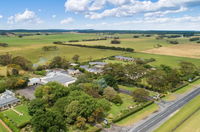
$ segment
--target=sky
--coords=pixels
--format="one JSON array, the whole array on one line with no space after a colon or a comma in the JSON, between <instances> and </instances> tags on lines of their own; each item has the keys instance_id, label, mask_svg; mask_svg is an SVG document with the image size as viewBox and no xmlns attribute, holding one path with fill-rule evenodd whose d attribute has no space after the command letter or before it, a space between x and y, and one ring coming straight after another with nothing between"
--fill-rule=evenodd
<instances>
[{"instance_id":1,"label":"sky","mask_svg":"<svg viewBox=\"0 0 200 132\"><path fill-rule=\"evenodd\" d=\"M200 0L0 0L0 29L86 29L109 30L200 30Z\"/></svg>"}]
</instances>

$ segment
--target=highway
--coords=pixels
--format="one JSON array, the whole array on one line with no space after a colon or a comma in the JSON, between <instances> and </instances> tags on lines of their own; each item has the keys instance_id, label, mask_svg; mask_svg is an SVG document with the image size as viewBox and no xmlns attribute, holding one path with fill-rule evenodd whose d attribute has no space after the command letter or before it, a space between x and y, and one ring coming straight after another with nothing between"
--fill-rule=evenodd
<instances>
[{"instance_id":1,"label":"highway","mask_svg":"<svg viewBox=\"0 0 200 132\"><path fill-rule=\"evenodd\" d=\"M187 95L182 98L178 100L173 104L168 107L164 110L159 113L146 121L140 125L135 128L130 128L128 132L147 132L151 130L159 123L164 119L165 119L171 115L173 113L179 109L186 104L195 97L200 94L200 87L196 89Z\"/></svg>"}]
</instances>

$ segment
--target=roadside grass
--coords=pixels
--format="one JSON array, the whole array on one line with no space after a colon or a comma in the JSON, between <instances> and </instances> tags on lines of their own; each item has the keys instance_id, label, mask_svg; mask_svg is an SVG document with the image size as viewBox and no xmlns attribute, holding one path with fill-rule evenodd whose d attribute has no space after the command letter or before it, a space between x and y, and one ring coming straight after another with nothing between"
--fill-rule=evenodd
<instances>
[{"instance_id":1,"label":"roadside grass","mask_svg":"<svg viewBox=\"0 0 200 132\"><path fill-rule=\"evenodd\" d=\"M123 111L128 110L130 106L135 106L136 104L133 100L133 98L131 96L124 94L121 93L119 94L123 101L124 102L120 105L117 105L113 103L112 102L111 110L109 112L109 118L114 118L116 116L121 115Z\"/></svg>"},{"instance_id":2,"label":"roadside grass","mask_svg":"<svg viewBox=\"0 0 200 132\"><path fill-rule=\"evenodd\" d=\"M200 86L200 79L196 81L192 83L191 83L187 86L180 89L175 92L177 94L182 94L187 92L191 90L195 87Z\"/></svg>"},{"instance_id":3,"label":"roadside grass","mask_svg":"<svg viewBox=\"0 0 200 132\"><path fill-rule=\"evenodd\" d=\"M194 114L194 115L184 122L181 126L177 128L175 132L199 132L200 130L200 125L199 124L200 120L199 116L200 118L200 109L199 111Z\"/></svg>"},{"instance_id":4,"label":"roadside grass","mask_svg":"<svg viewBox=\"0 0 200 132\"><path fill-rule=\"evenodd\" d=\"M199 64L200 66L200 59L191 58L181 57L172 56L164 55L151 54L147 53L142 53L136 52L138 53L128 53L124 55L129 56L135 58L139 58L148 59L153 58L157 60L148 64L150 64L154 66L158 66L162 64L164 64L170 66L174 68L178 67L178 65L181 61L185 61L190 62L198 66Z\"/></svg>"},{"instance_id":5,"label":"roadside grass","mask_svg":"<svg viewBox=\"0 0 200 132\"><path fill-rule=\"evenodd\" d=\"M17 114L17 113L10 109L2 112L4 116L8 117L8 118L14 122L17 127L25 123L30 121L31 117L28 113L28 110L26 105L18 105L20 106L16 106L15 109L19 112L23 113L23 115L21 116Z\"/></svg>"},{"instance_id":6,"label":"roadside grass","mask_svg":"<svg viewBox=\"0 0 200 132\"><path fill-rule=\"evenodd\" d=\"M157 104L153 104L149 106L134 114L129 116L126 118L116 123L116 125L122 126L126 126L133 125L135 123L136 123L141 120L146 118L150 115L158 110L159 108Z\"/></svg>"},{"instance_id":7,"label":"roadside grass","mask_svg":"<svg viewBox=\"0 0 200 132\"><path fill-rule=\"evenodd\" d=\"M154 131L157 132L169 132L176 127L179 123L185 119L192 113L197 109L200 107L200 102L199 104L200 96L198 96L193 99L187 104L183 107L173 116L167 121L163 124L156 130ZM193 124L192 122L191 126Z\"/></svg>"},{"instance_id":8,"label":"roadside grass","mask_svg":"<svg viewBox=\"0 0 200 132\"><path fill-rule=\"evenodd\" d=\"M0 122L0 132L8 132L8 131Z\"/></svg>"}]
</instances>

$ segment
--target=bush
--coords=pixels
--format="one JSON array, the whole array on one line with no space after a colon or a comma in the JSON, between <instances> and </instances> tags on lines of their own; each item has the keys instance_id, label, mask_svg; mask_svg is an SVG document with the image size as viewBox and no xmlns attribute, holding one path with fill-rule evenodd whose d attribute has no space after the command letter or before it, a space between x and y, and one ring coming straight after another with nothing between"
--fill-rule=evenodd
<instances>
[{"instance_id":1,"label":"bush","mask_svg":"<svg viewBox=\"0 0 200 132\"><path fill-rule=\"evenodd\" d=\"M46 71L44 70L42 71L34 71L34 74L44 76L46 75Z\"/></svg>"},{"instance_id":2,"label":"bush","mask_svg":"<svg viewBox=\"0 0 200 132\"><path fill-rule=\"evenodd\" d=\"M188 39L191 41L196 41L200 40L200 38L198 37L195 37L193 38Z\"/></svg>"},{"instance_id":3,"label":"bush","mask_svg":"<svg viewBox=\"0 0 200 132\"><path fill-rule=\"evenodd\" d=\"M116 40L112 40L111 43L112 44L120 44L121 42L120 41L115 39Z\"/></svg>"},{"instance_id":4,"label":"bush","mask_svg":"<svg viewBox=\"0 0 200 132\"><path fill-rule=\"evenodd\" d=\"M8 44L6 43L0 43L0 46L3 47L8 47Z\"/></svg>"}]
</instances>

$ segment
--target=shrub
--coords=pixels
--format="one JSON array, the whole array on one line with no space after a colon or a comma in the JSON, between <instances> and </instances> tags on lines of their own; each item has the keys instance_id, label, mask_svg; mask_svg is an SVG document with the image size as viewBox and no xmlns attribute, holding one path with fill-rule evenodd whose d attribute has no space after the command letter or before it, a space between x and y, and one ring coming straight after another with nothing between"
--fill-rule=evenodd
<instances>
[{"instance_id":1,"label":"shrub","mask_svg":"<svg viewBox=\"0 0 200 132\"><path fill-rule=\"evenodd\" d=\"M112 40L111 43L112 44L120 44L121 42L120 41L115 39L116 40Z\"/></svg>"}]
</instances>

